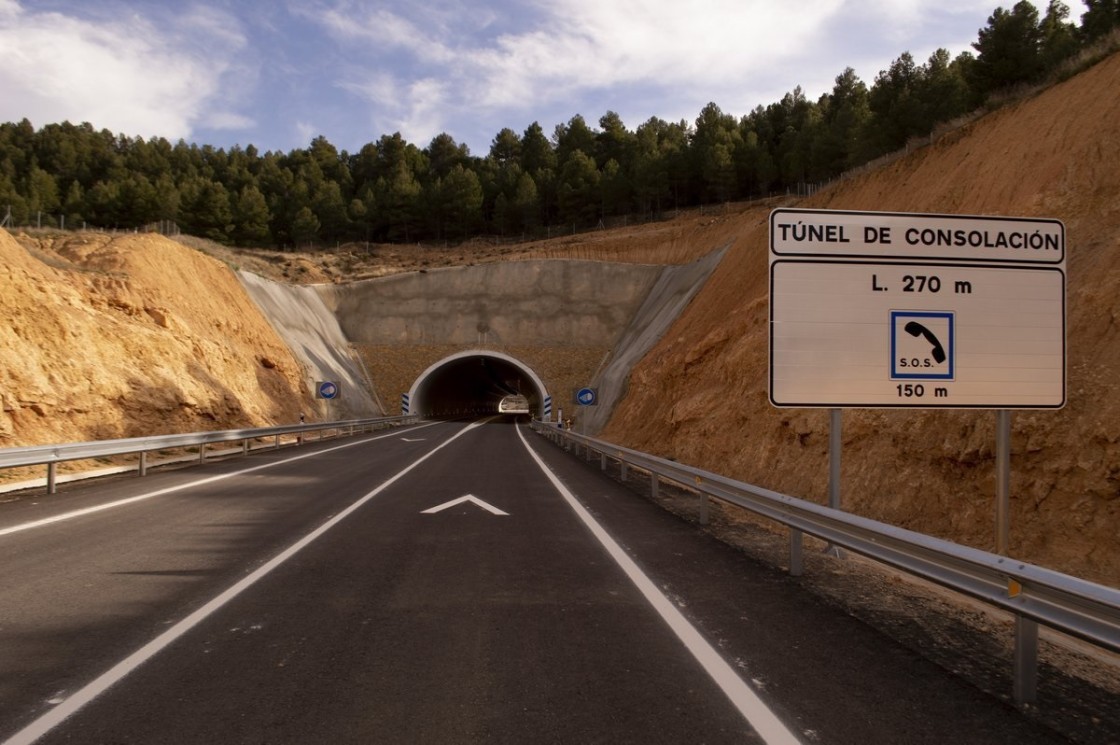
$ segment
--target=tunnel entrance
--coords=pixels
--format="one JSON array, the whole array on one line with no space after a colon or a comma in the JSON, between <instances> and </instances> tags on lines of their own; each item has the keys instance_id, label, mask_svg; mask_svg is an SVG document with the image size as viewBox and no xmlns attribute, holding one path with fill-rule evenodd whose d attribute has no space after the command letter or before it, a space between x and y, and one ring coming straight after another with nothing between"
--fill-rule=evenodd
<instances>
[{"instance_id":1,"label":"tunnel entrance","mask_svg":"<svg viewBox=\"0 0 1120 745\"><path fill-rule=\"evenodd\" d=\"M533 370L515 358L494 351L472 350L449 356L432 365L417 378L410 389L406 413L429 417L456 416L523 412L525 408L518 397L525 397L529 412L543 420L550 412L550 399L543 383ZM510 402L519 402L515 408Z\"/></svg>"}]
</instances>

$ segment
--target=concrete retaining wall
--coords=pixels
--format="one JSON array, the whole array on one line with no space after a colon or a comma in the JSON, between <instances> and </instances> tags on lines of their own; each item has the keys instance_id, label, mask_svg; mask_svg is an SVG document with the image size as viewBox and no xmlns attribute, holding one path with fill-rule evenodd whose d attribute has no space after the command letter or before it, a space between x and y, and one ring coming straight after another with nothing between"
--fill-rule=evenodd
<instances>
[{"instance_id":1,"label":"concrete retaining wall","mask_svg":"<svg viewBox=\"0 0 1120 745\"><path fill-rule=\"evenodd\" d=\"M240 270L238 276L252 298L305 367L305 378L308 389L314 392L315 381L333 381L341 384L341 397L331 402L320 400L320 418L340 419L379 416L384 413L371 394L370 387L358 361L350 352L350 346L334 315L324 304L314 287L280 284Z\"/></svg>"},{"instance_id":2,"label":"concrete retaining wall","mask_svg":"<svg viewBox=\"0 0 1120 745\"><path fill-rule=\"evenodd\" d=\"M609 360L594 378L592 385L599 390L598 406L576 408L585 420L587 433L596 433L606 425L614 408L624 397L628 388L630 371L660 339L688 305L710 276L731 244L728 244L689 265L665 267L621 337L614 346Z\"/></svg>"},{"instance_id":3,"label":"concrete retaining wall","mask_svg":"<svg viewBox=\"0 0 1120 745\"><path fill-rule=\"evenodd\" d=\"M346 337L352 342L375 345L460 345L613 346L663 270L658 266L558 260L542 260L486 264L409 273L339 285L321 285L316 288L327 308L333 311Z\"/></svg>"}]
</instances>

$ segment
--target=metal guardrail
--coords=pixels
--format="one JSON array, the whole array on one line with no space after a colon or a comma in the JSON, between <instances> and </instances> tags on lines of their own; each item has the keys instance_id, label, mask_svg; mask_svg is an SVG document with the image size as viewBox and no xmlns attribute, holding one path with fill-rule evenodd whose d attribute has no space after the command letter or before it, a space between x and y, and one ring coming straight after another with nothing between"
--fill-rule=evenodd
<instances>
[{"instance_id":1,"label":"metal guardrail","mask_svg":"<svg viewBox=\"0 0 1120 745\"><path fill-rule=\"evenodd\" d=\"M650 473L651 493L656 497L661 479L682 485L699 495L699 522L707 524L709 497L733 504L783 524L790 529L789 570L792 575L802 575L802 535L807 534L1008 611L1015 619L1013 676L1014 698L1019 704L1036 700L1037 691L1038 624L1042 625L1120 654L1120 590L1114 589L1023 562L846 513L590 437L535 421L532 428L557 443L573 449L583 448L589 461L596 452L606 470L608 459L618 461L624 481L628 466Z\"/></svg>"},{"instance_id":2,"label":"metal guardrail","mask_svg":"<svg viewBox=\"0 0 1120 745\"><path fill-rule=\"evenodd\" d=\"M200 462L205 460L207 445L241 441L243 453L248 454L250 441L273 438L275 447L279 449L281 436L294 434L301 438L307 433L318 433L322 440L323 433L333 431L340 434L344 429L349 435L380 427L417 421L419 416L401 416L299 424L272 427L131 438L53 445L20 447L0 449L0 468L47 465L47 491L52 494L56 491L57 465L63 462L139 453L138 474L144 476L148 468L147 454L154 451L198 447Z\"/></svg>"}]
</instances>

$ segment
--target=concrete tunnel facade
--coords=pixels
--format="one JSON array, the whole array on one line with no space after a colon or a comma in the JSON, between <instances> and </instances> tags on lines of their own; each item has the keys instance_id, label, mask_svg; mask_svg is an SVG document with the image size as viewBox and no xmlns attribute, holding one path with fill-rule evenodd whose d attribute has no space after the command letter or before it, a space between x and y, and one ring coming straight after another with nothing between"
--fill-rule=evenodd
<instances>
[{"instance_id":1,"label":"concrete tunnel facade","mask_svg":"<svg viewBox=\"0 0 1120 745\"><path fill-rule=\"evenodd\" d=\"M290 287L240 270L242 283L304 366L305 381L313 392L316 381L337 381L344 394L318 415L348 418L382 416L397 410L395 398L401 396L401 409L414 414L438 416L466 408L495 412L504 395L521 394L531 413L545 420L573 404L565 394L591 384L600 390L599 405L565 412L601 427L626 390L630 367L650 349L707 279L729 244L690 264L665 266L558 259L506 261L399 274L340 283Z\"/></svg>"},{"instance_id":2,"label":"concrete tunnel facade","mask_svg":"<svg viewBox=\"0 0 1120 745\"><path fill-rule=\"evenodd\" d=\"M472 410L497 411L501 391L526 395L531 413L544 419L549 413L549 392L589 384L596 369L618 340L664 270L660 266L540 259L444 268L314 287L326 309L337 319L341 334L365 361L375 388L380 388L386 403L401 394L402 410L425 416L455 415L466 401Z\"/></svg>"},{"instance_id":3,"label":"concrete tunnel facade","mask_svg":"<svg viewBox=\"0 0 1120 745\"><path fill-rule=\"evenodd\" d=\"M473 349L450 355L429 366L415 380L402 407L402 413L431 417L473 414L497 413L499 404L505 396L522 395L528 399L530 412L542 419L550 413L551 399L543 382L532 368L511 356L491 350Z\"/></svg>"}]
</instances>

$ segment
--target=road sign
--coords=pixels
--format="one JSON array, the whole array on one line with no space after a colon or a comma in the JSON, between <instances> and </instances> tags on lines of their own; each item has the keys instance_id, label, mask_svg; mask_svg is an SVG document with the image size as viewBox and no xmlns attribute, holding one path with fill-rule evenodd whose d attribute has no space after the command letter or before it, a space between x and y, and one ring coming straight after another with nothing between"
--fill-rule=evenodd
<instances>
[{"instance_id":1,"label":"road sign","mask_svg":"<svg viewBox=\"0 0 1120 745\"><path fill-rule=\"evenodd\" d=\"M1065 403L1065 226L1054 220L781 209L770 213L770 400L775 406L958 408L1060 408Z\"/></svg>"},{"instance_id":2,"label":"road sign","mask_svg":"<svg viewBox=\"0 0 1120 745\"><path fill-rule=\"evenodd\" d=\"M316 384L317 397L330 400L337 398L340 394L340 386L335 382L325 381L321 381Z\"/></svg>"},{"instance_id":3,"label":"road sign","mask_svg":"<svg viewBox=\"0 0 1120 745\"><path fill-rule=\"evenodd\" d=\"M578 390L575 397L576 403L582 406L592 406L597 405L597 389L586 387Z\"/></svg>"}]
</instances>

